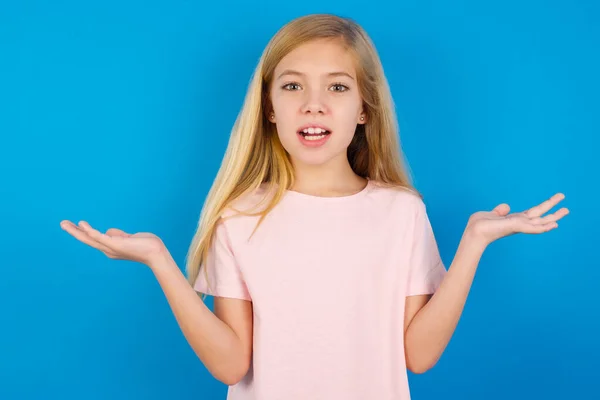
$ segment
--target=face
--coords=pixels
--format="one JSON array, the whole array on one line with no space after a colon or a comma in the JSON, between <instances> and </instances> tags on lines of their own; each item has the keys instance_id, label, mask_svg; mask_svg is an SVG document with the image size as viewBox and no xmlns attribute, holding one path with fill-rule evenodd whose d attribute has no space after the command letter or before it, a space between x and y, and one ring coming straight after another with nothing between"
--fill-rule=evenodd
<instances>
[{"instance_id":1,"label":"face","mask_svg":"<svg viewBox=\"0 0 600 400\"><path fill-rule=\"evenodd\" d=\"M303 165L331 165L331 163L347 163L347 149L354 135L357 125L367 122L363 112L362 101L358 88L354 60L338 41L326 40L318 40L301 45L285 56L275 68L270 94L273 109L269 119L275 124L280 141L291 157L293 164L297 167Z\"/></svg>"}]
</instances>

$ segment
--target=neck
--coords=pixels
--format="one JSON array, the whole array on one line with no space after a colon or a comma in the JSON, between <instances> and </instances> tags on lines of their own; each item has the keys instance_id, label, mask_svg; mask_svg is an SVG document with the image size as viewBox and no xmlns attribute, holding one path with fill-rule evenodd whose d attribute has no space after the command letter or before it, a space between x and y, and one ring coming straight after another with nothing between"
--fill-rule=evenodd
<instances>
[{"instance_id":1,"label":"neck","mask_svg":"<svg viewBox=\"0 0 600 400\"><path fill-rule=\"evenodd\" d=\"M320 165L307 165L294 162L295 182L290 190L311 195L327 197L344 196L350 195L358 192L365 188L367 180L355 174L345 156L342 160L331 160L329 163Z\"/></svg>"}]
</instances>

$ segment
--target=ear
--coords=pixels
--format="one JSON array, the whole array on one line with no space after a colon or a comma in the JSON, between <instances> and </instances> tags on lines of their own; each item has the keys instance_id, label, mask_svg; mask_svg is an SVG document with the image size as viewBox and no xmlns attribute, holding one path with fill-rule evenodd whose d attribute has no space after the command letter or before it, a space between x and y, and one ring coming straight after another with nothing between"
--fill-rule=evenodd
<instances>
[{"instance_id":1,"label":"ear","mask_svg":"<svg viewBox=\"0 0 600 400\"><path fill-rule=\"evenodd\" d=\"M367 121L367 116L365 112L361 112L359 115L358 120L358 124L365 124Z\"/></svg>"},{"instance_id":2,"label":"ear","mask_svg":"<svg viewBox=\"0 0 600 400\"><path fill-rule=\"evenodd\" d=\"M272 123L275 123L275 115L271 104L267 104L264 108L267 120Z\"/></svg>"},{"instance_id":3,"label":"ear","mask_svg":"<svg viewBox=\"0 0 600 400\"><path fill-rule=\"evenodd\" d=\"M365 125L368 120L368 118L366 110L366 105L363 100L361 105L360 114L358 115L358 119L357 123L360 124Z\"/></svg>"}]
</instances>

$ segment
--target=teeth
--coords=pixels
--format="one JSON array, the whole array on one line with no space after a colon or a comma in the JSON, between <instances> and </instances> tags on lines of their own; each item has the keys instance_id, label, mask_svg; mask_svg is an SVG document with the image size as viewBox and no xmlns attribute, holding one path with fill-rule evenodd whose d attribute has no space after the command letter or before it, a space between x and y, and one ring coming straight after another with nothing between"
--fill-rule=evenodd
<instances>
[{"instance_id":1,"label":"teeth","mask_svg":"<svg viewBox=\"0 0 600 400\"><path fill-rule=\"evenodd\" d=\"M314 136L307 136L306 135L305 140L313 141L314 140L318 140L323 138L327 135L320 135L316 136L316 135Z\"/></svg>"},{"instance_id":2,"label":"teeth","mask_svg":"<svg viewBox=\"0 0 600 400\"><path fill-rule=\"evenodd\" d=\"M303 133L308 134L320 134L326 132L326 130L325 129L317 128L307 128L303 130Z\"/></svg>"}]
</instances>

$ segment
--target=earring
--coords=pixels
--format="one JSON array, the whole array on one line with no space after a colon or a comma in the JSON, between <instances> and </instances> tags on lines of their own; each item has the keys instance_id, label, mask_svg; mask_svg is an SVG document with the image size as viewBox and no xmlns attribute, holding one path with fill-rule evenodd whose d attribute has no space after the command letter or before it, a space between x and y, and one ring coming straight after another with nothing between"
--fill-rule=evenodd
<instances>
[{"instance_id":1,"label":"earring","mask_svg":"<svg viewBox=\"0 0 600 400\"><path fill-rule=\"evenodd\" d=\"M364 116L361 116L360 119L362 121L364 121Z\"/></svg>"},{"instance_id":2,"label":"earring","mask_svg":"<svg viewBox=\"0 0 600 400\"><path fill-rule=\"evenodd\" d=\"M273 119L274 118L274 114L272 112L270 115L270 119Z\"/></svg>"}]
</instances>

